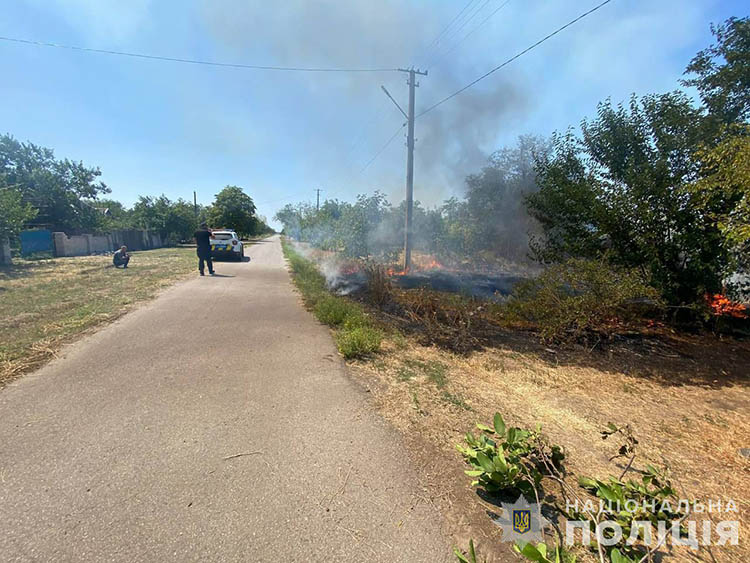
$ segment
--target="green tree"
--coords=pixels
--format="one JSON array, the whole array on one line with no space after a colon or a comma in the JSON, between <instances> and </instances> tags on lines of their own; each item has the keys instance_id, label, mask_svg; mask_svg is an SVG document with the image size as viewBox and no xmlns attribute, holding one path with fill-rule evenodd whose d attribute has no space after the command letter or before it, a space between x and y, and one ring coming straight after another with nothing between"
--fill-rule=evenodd
<instances>
[{"instance_id":1,"label":"green tree","mask_svg":"<svg viewBox=\"0 0 750 563\"><path fill-rule=\"evenodd\" d=\"M3 186L0 181L0 242L10 238L16 237L23 227L24 223L32 219L36 216L37 212L30 204L24 203L21 192L11 186Z\"/></svg>"},{"instance_id":2,"label":"green tree","mask_svg":"<svg viewBox=\"0 0 750 563\"><path fill-rule=\"evenodd\" d=\"M297 240L301 240L302 234L302 227L301 223L302 219L299 204L293 204L289 203L274 214L274 219L282 224L282 230L284 234Z\"/></svg>"},{"instance_id":3,"label":"green tree","mask_svg":"<svg viewBox=\"0 0 750 563\"><path fill-rule=\"evenodd\" d=\"M704 292L720 290L722 266L727 261L727 253L716 225L697 204L687 187L699 178L700 167L696 154L706 133L702 112L681 92L630 99L630 104L613 107L609 101L599 105L597 119L583 122L581 139L570 134L557 139L553 153L539 161L538 172L541 190L527 198L530 213L541 223L545 236L534 248L543 261L562 261L570 257L599 257L605 254L616 265L638 269L645 274L671 303L693 303L701 300Z\"/></svg>"},{"instance_id":4,"label":"green tree","mask_svg":"<svg viewBox=\"0 0 750 563\"><path fill-rule=\"evenodd\" d=\"M730 279L737 273L747 273L750 269L750 127L746 127L735 128L736 134L728 136L715 147L702 149L698 154L702 167L702 176L692 188L698 203L707 215L715 222L724 238L725 245L731 259L723 273ZM739 281L733 284L746 291L750 289L746 276L733 277ZM741 278L745 283L738 283Z\"/></svg>"},{"instance_id":5,"label":"green tree","mask_svg":"<svg viewBox=\"0 0 750 563\"><path fill-rule=\"evenodd\" d=\"M141 196L133 207L132 214L132 219L134 226L145 229L159 232L165 238L172 243L190 239L198 224L198 220L193 204L182 199L173 202L164 195L158 197Z\"/></svg>"},{"instance_id":6,"label":"green tree","mask_svg":"<svg viewBox=\"0 0 750 563\"><path fill-rule=\"evenodd\" d=\"M132 212L125 207L121 202L111 199L105 198L96 200L90 204L100 213L100 218L96 230L100 232L109 232L113 230L131 228L134 226L133 221Z\"/></svg>"},{"instance_id":7,"label":"green tree","mask_svg":"<svg viewBox=\"0 0 750 563\"><path fill-rule=\"evenodd\" d=\"M87 167L81 162L54 159L53 150L28 143L22 143L9 135L2 135L0 139L0 176L6 185L15 185L21 194L24 202L32 205L38 212L33 224L70 233L83 230L94 230L100 219L98 210L91 203L101 194L110 192L106 185L96 179L102 174L98 168Z\"/></svg>"},{"instance_id":8,"label":"green tree","mask_svg":"<svg viewBox=\"0 0 750 563\"><path fill-rule=\"evenodd\" d=\"M525 209L524 197L538 190L535 166L535 155L543 155L549 152L549 142L541 138L532 136L521 136L516 146L503 148L491 155L487 164L480 173L470 175L466 180L466 208L471 231L465 242L471 246L471 252L487 251L492 254L516 260L524 259L528 252L528 234L537 228Z\"/></svg>"},{"instance_id":9,"label":"green tree","mask_svg":"<svg viewBox=\"0 0 750 563\"><path fill-rule=\"evenodd\" d=\"M341 246L340 250L344 255L352 257L366 257L383 252L383 236L387 234L380 227L387 215L392 211L385 195L377 190L372 196L358 195L355 204L342 204L340 217L337 223L337 234Z\"/></svg>"},{"instance_id":10,"label":"green tree","mask_svg":"<svg viewBox=\"0 0 750 563\"><path fill-rule=\"evenodd\" d=\"M750 18L746 17L740 19L732 17L717 26L711 26L711 30L716 39L715 44L699 52L691 61L685 72L693 77L682 81L683 85L696 87L709 113L727 124L747 121L750 116Z\"/></svg>"},{"instance_id":11,"label":"green tree","mask_svg":"<svg viewBox=\"0 0 750 563\"><path fill-rule=\"evenodd\" d=\"M253 235L256 229L255 215L256 207L251 197L244 193L241 187L234 186L227 186L215 195L215 201L208 211L208 219L212 228L220 227L234 230L241 237Z\"/></svg>"}]
</instances>

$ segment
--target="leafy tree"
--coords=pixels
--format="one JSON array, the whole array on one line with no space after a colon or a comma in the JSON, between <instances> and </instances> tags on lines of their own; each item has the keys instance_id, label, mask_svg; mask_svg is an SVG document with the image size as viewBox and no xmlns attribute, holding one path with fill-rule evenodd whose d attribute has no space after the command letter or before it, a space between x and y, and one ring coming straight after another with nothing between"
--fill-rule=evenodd
<instances>
[{"instance_id":1,"label":"leafy tree","mask_svg":"<svg viewBox=\"0 0 750 563\"><path fill-rule=\"evenodd\" d=\"M121 202L111 199L98 199L90 203L100 214L98 225L96 230L100 232L108 232L113 230L133 228L133 221L132 212L125 207Z\"/></svg>"},{"instance_id":2,"label":"leafy tree","mask_svg":"<svg viewBox=\"0 0 750 563\"><path fill-rule=\"evenodd\" d=\"M337 237L341 246L340 250L344 255L354 257L367 257L378 252L382 247L383 243L382 238L384 233L379 228L384 219L390 211L390 205L383 193L376 191L372 196L358 195L356 203L352 204L342 204L340 209L341 214L337 224L337 231L339 235L345 235Z\"/></svg>"},{"instance_id":3,"label":"leafy tree","mask_svg":"<svg viewBox=\"0 0 750 563\"><path fill-rule=\"evenodd\" d=\"M706 291L717 291L721 284L721 266L727 258L717 227L696 204L686 187L698 179L700 170L696 154L706 130L701 111L693 107L684 93L674 93L631 98L630 104L613 107L609 101L599 105L597 119L583 122L581 139L569 134L557 139L553 153L539 162L540 191L527 198L530 212L542 225L545 237L534 249L543 261L559 261L578 256L593 258L606 254L618 266L641 269L671 303L691 303L700 300Z\"/></svg>"},{"instance_id":4,"label":"leafy tree","mask_svg":"<svg viewBox=\"0 0 750 563\"><path fill-rule=\"evenodd\" d=\"M254 235L263 235L270 234L274 233L274 229L268 225L268 222L265 216L261 215L257 215L255 218L255 226Z\"/></svg>"},{"instance_id":5,"label":"leafy tree","mask_svg":"<svg viewBox=\"0 0 750 563\"><path fill-rule=\"evenodd\" d=\"M716 220L721 232L726 236L727 242L731 247L747 247L750 243L750 127L745 127L742 134L730 136L713 148L703 150L699 153L704 174L695 184L700 200Z\"/></svg>"},{"instance_id":6,"label":"leafy tree","mask_svg":"<svg viewBox=\"0 0 750 563\"><path fill-rule=\"evenodd\" d=\"M716 43L710 47L699 52L691 61L685 73L694 76L681 82L685 85L697 87L708 113L726 123L734 123L746 121L750 116L750 18L746 17L740 19L732 17L717 26L711 26L711 30L716 39Z\"/></svg>"},{"instance_id":7,"label":"leafy tree","mask_svg":"<svg viewBox=\"0 0 750 563\"><path fill-rule=\"evenodd\" d=\"M141 196L133 207L132 214L133 224L140 228L156 231L171 242L190 239L198 224L193 204L180 198L174 202L162 194L160 197Z\"/></svg>"},{"instance_id":8,"label":"leafy tree","mask_svg":"<svg viewBox=\"0 0 750 563\"><path fill-rule=\"evenodd\" d=\"M729 250L731 259L723 273L728 277L738 272L747 273L750 269L750 127L735 128L736 134L727 136L723 141L713 148L704 148L698 153L702 166L702 176L692 188L699 205L710 218L714 220L724 238L725 247ZM736 278L745 280L744 284L737 283L733 285L748 286L747 275ZM743 288L746 292L750 287Z\"/></svg>"},{"instance_id":9,"label":"leafy tree","mask_svg":"<svg viewBox=\"0 0 750 563\"><path fill-rule=\"evenodd\" d=\"M438 211L443 219L442 232L437 242L439 247L438 254L443 255L450 255L469 256L479 244L476 235L476 229L474 229L467 203L452 197L444 202Z\"/></svg>"},{"instance_id":10,"label":"leafy tree","mask_svg":"<svg viewBox=\"0 0 750 563\"><path fill-rule=\"evenodd\" d=\"M297 203L297 205L289 203L274 214L274 219L282 224L282 230L286 235L301 241L302 232L301 217L302 214Z\"/></svg>"},{"instance_id":11,"label":"leafy tree","mask_svg":"<svg viewBox=\"0 0 750 563\"><path fill-rule=\"evenodd\" d=\"M0 243L10 238L14 238L21 230L26 222L32 219L36 216L37 212L30 204L24 203L21 192L11 186L3 186L0 181Z\"/></svg>"},{"instance_id":12,"label":"leafy tree","mask_svg":"<svg viewBox=\"0 0 750 563\"><path fill-rule=\"evenodd\" d=\"M90 203L101 194L110 192L104 183L96 180L101 174L98 168L87 167L81 162L55 159L53 151L30 143L22 143L9 135L2 135L0 139L0 175L4 184L16 186L24 201L38 210L34 224L69 233L82 230L94 230L99 220L99 211Z\"/></svg>"},{"instance_id":13,"label":"leafy tree","mask_svg":"<svg viewBox=\"0 0 750 563\"><path fill-rule=\"evenodd\" d=\"M255 219L256 207L251 197L244 193L241 187L233 186L227 186L215 196L214 204L208 209L208 218L211 226L227 228L236 231L239 236L246 236L254 234L256 226Z\"/></svg>"},{"instance_id":14,"label":"leafy tree","mask_svg":"<svg viewBox=\"0 0 750 563\"><path fill-rule=\"evenodd\" d=\"M538 137L521 135L516 146L503 148L491 155L487 164L479 174L470 175L466 181L466 209L471 227L471 231L466 241L471 251L490 251L497 255L518 260L524 258L528 251L528 233L536 228L525 209L524 197L536 191L537 187L534 155L545 155L549 150L548 142Z\"/></svg>"}]
</instances>

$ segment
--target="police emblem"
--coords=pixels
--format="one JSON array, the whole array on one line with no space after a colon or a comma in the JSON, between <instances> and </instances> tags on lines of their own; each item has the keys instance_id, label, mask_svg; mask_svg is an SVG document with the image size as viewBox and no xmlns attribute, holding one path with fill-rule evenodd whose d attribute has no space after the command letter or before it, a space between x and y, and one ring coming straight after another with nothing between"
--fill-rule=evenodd
<instances>
[{"instance_id":1,"label":"police emblem","mask_svg":"<svg viewBox=\"0 0 750 563\"><path fill-rule=\"evenodd\" d=\"M518 533L522 534L528 531L531 527L531 511L527 509L514 509L512 512L512 516L513 530Z\"/></svg>"},{"instance_id":2,"label":"police emblem","mask_svg":"<svg viewBox=\"0 0 750 563\"><path fill-rule=\"evenodd\" d=\"M544 527L549 524L542 514L538 504L528 502L521 494L515 503L502 503L502 515L494 519L495 523L502 528L502 541L511 542L520 541L526 543L534 541L539 542L544 541Z\"/></svg>"}]
</instances>

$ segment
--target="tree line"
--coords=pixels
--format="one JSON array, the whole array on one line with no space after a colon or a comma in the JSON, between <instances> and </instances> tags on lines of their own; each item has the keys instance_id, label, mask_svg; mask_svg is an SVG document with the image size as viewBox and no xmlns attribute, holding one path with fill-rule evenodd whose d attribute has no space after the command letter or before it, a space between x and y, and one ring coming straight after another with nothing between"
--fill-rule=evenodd
<instances>
[{"instance_id":1,"label":"tree line","mask_svg":"<svg viewBox=\"0 0 750 563\"><path fill-rule=\"evenodd\" d=\"M415 250L435 255L448 262L481 261L491 265L499 257L524 262L528 249L528 232L536 228L524 209L523 196L534 189L534 155L549 150L549 143L538 137L522 136L514 147L496 151L482 171L467 177L465 199L452 198L433 208L428 208L415 200L412 218L412 243ZM285 232L295 238L308 241L321 248L335 250L349 257L371 257L394 261L403 248L405 224L405 202L394 207L383 193L377 191L371 195L359 195L354 203L325 200L318 209L307 203L288 204L276 213L275 219L284 225Z\"/></svg>"},{"instance_id":2,"label":"tree line","mask_svg":"<svg viewBox=\"0 0 750 563\"><path fill-rule=\"evenodd\" d=\"M466 178L464 198L452 198L432 210L415 205L415 249L458 260L529 259L548 265L578 259L605 261L613 268L633 271L657 289L668 305L699 303L707 293L750 290L750 123L750 18L731 18L711 28L715 43L696 54L687 66L681 86L694 88L698 95L695 99L683 90L641 96L616 105L609 99L599 103L594 117L583 121L580 128L554 134L549 140L522 136L516 146L495 152L481 171ZM289 235L353 256L396 256L403 243L404 205L391 206L380 192L370 196L359 196L354 204L326 200L319 211L306 204L288 205L275 215Z\"/></svg>"},{"instance_id":3,"label":"tree line","mask_svg":"<svg viewBox=\"0 0 750 563\"><path fill-rule=\"evenodd\" d=\"M181 198L172 200L165 196L142 196L129 208L118 201L105 197L111 190L98 178L102 175L100 169L66 159L56 159L52 149L38 146L30 142L21 142L8 134L0 136L0 239L14 239L23 228L44 228L69 234L86 233L104 233L119 229L144 229L160 233L164 240L173 243L190 239L200 223L205 221L213 226L233 229L242 237L272 232L264 217L256 215L256 207L251 197L238 186L227 186L216 194L214 202L209 206L196 205Z\"/></svg>"}]
</instances>

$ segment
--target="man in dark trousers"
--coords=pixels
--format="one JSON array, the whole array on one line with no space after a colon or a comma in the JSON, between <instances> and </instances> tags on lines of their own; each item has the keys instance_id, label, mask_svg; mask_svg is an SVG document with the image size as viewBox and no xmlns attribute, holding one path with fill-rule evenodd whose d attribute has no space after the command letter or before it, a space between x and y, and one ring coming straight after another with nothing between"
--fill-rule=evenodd
<instances>
[{"instance_id":1,"label":"man in dark trousers","mask_svg":"<svg viewBox=\"0 0 750 563\"><path fill-rule=\"evenodd\" d=\"M199 272L202 277L204 274L204 260L208 266L209 274L214 275L213 265L211 255L211 247L210 243L211 233L207 225L204 221L200 226L199 230L194 233L197 246L197 253L199 261Z\"/></svg>"},{"instance_id":2,"label":"man in dark trousers","mask_svg":"<svg viewBox=\"0 0 750 563\"><path fill-rule=\"evenodd\" d=\"M122 267L124 269L128 268L128 264L131 256L127 252L127 247L123 245L120 249L115 252L113 256L113 263L116 268Z\"/></svg>"}]
</instances>

